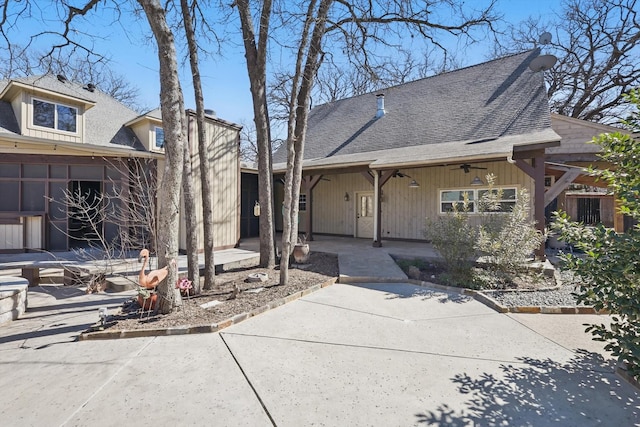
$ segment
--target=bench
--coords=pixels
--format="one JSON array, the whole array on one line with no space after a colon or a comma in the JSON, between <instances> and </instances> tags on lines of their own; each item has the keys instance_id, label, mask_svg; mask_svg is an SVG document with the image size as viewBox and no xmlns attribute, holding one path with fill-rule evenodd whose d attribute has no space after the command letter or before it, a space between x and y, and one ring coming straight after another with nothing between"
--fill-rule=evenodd
<instances>
[{"instance_id":1,"label":"bench","mask_svg":"<svg viewBox=\"0 0 640 427\"><path fill-rule=\"evenodd\" d=\"M25 278L28 282L29 286L38 286L40 279L40 269L55 268L63 269L64 273L64 285L80 285L89 283L97 279L102 273L101 269L95 266L85 265L81 265L76 262L68 261L53 260L51 261L31 261L9 262L0 264L0 270L4 270L21 269L21 277Z\"/></svg>"},{"instance_id":2,"label":"bench","mask_svg":"<svg viewBox=\"0 0 640 427\"><path fill-rule=\"evenodd\" d=\"M16 319L26 311L28 294L27 289L29 284L26 279L18 277L5 276L0 278L0 325Z\"/></svg>"}]
</instances>

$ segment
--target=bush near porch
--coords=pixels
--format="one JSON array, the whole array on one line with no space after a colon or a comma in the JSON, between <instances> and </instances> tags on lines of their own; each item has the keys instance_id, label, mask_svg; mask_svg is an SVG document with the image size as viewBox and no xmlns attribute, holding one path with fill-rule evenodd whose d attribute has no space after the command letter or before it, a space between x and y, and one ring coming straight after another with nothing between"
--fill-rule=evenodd
<instances>
[{"instance_id":1,"label":"bush near porch","mask_svg":"<svg viewBox=\"0 0 640 427\"><path fill-rule=\"evenodd\" d=\"M524 282L538 281L528 267L528 261L532 259L533 251L543 243L545 236L535 228L535 223L529 219L530 201L528 193L523 189L518 192L515 204L505 211L502 202L502 191L494 187L496 177L491 174L486 176L488 187L477 204L479 226L472 225L469 220L469 202L466 195L463 201L452 204L453 209L443 217L433 220L428 219L425 234L442 258L442 268L446 271L441 274L433 274L448 285L478 289L489 289L519 287L523 277L527 276Z\"/></svg>"}]
</instances>

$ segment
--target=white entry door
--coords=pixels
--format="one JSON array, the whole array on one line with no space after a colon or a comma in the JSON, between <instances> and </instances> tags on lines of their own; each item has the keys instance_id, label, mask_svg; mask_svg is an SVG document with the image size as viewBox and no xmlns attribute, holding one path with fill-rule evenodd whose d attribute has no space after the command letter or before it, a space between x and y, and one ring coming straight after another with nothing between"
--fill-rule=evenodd
<instances>
[{"instance_id":1,"label":"white entry door","mask_svg":"<svg viewBox=\"0 0 640 427\"><path fill-rule=\"evenodd\" d=\"M373 238L374 222L374 196L373 192L362 192L357 193L356 208L356 237L361 238Z\"/></svg>"}]
</instances>

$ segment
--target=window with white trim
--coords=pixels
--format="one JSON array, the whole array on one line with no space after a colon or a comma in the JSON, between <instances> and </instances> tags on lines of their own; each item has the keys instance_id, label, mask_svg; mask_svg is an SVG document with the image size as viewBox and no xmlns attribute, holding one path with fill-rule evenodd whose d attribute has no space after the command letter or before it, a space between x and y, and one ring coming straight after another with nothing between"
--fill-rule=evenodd
<instances>
[{"instance_id":1,"label":"window with white trim","mask_svg":"<svg viewBox=\"0 0 640 427\"><path fill-rule=\"evenodd\" d=\"M307 204L307 199L306 194L299 194L299 212L306 212Z\"/></svg>"},{"instance_id":2,"label":"window with white trim","mask_svg":"<svg viewBox=\"0 0 640 427\"><path fill-rule=\"evenodd\" d=\"M474 188L470 189L456 189L440 190L440 204L439 213L453 212L455 206L459 212L465 212L471 214L478 213L480 209L479 203L489 190L488 188ZM500 197L497 201L500 207L496 212L510 212L515 204L517 197L517 189L513 187L504 187L506 188L493 189L494 194L500 192ZM465 201L467 203L466 210L464 206Z\"/></svg>"},{"instance_id":3,"label":"window with white trim","mask_svg":"<svg viewBox=\"0 0 640 427\"><path fill-rule=\"evenodd\" d=\"M33 114L32 121L33 125L66 132L77 133L77 128L78 112L77 108L61 104L49 102L37 99L32 99Z\"/></svg>"},{"instance_id":4,"label":"window with white trim","mask_svg":"<svg viewBox=\"0 0 640 427\"><path fill-rule=\"evenodd\" d=\"M157 149L163 149L165 140L164 137L164 131L162 127L155 127L154 130L154 134L155 138L154 147Z\"/></svg>"}]
</instances>

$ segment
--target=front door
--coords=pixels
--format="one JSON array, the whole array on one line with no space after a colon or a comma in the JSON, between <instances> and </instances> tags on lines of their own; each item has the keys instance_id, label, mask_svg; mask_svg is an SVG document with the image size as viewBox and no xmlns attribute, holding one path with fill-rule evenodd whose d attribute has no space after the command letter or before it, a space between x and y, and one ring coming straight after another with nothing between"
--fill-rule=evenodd
<instances>
[{"instance_id":1,"label":"front door","mask_svg":"<svg viewBox=\"0 0 640 427\"><path fill-rule=\"evenodd\" d=\"M374 222L374 196L373 192L361 192L356 194L356 237L361 238L373 238Z\"/></svg>"}]
</instances>

